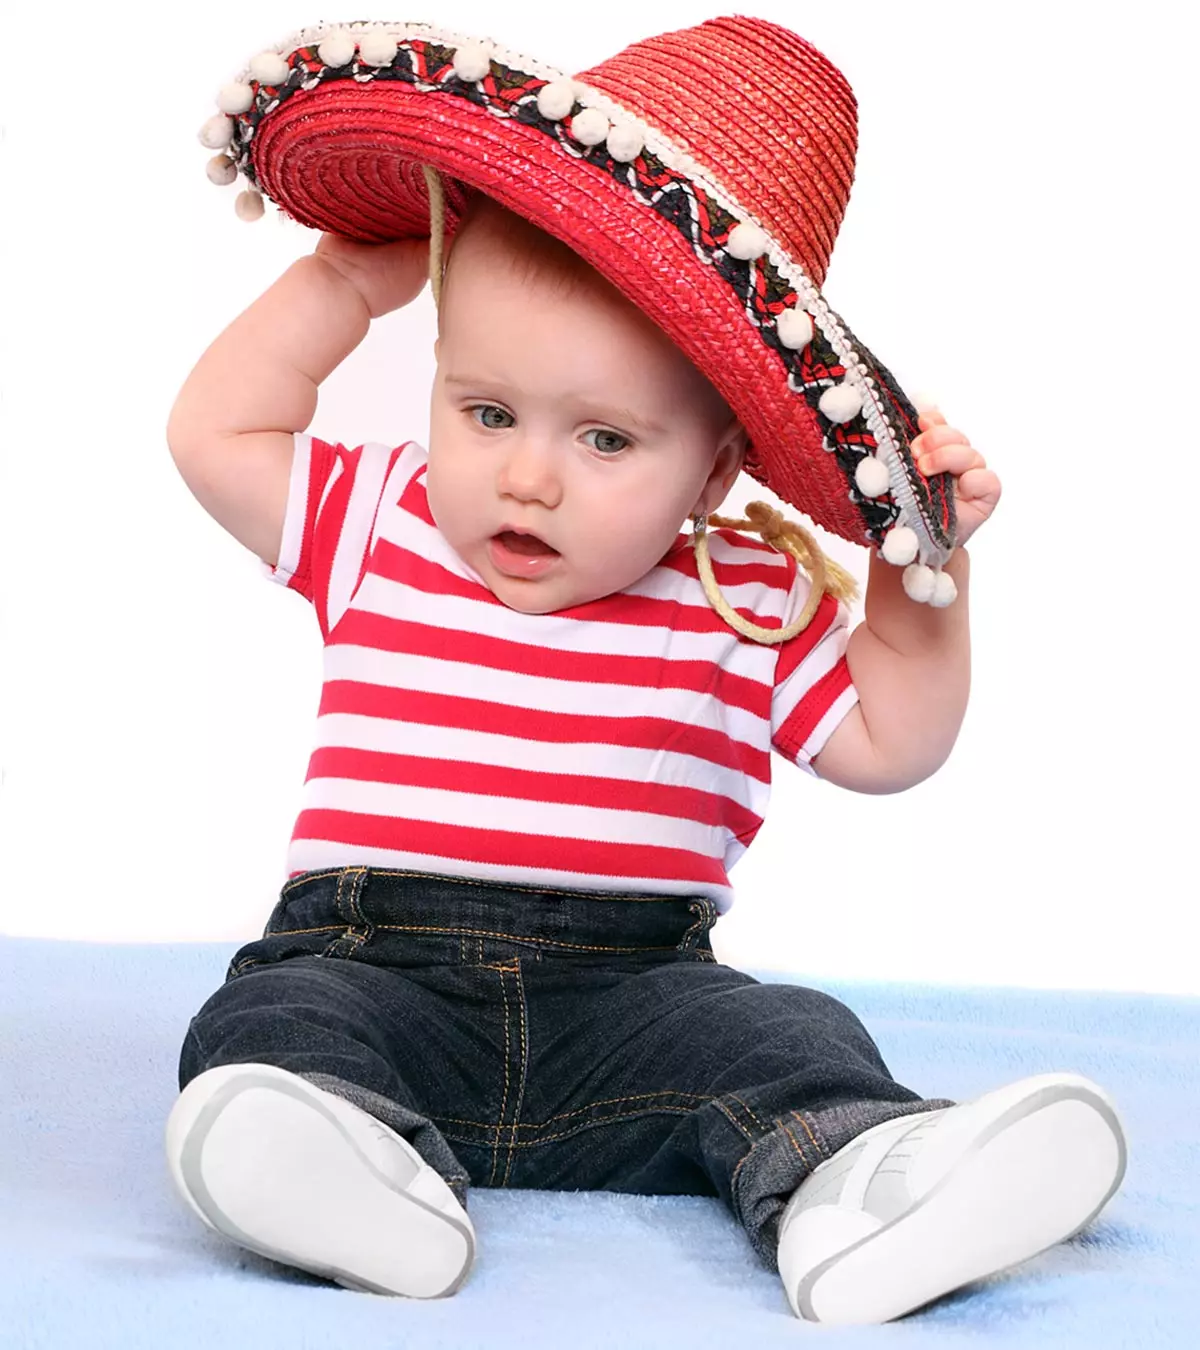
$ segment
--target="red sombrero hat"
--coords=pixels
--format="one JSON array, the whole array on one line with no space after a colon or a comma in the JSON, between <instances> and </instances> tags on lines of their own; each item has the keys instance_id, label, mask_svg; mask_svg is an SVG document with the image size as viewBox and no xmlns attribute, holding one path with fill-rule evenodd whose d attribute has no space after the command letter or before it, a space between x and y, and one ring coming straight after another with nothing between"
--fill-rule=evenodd
<instances>
[{"instance_id":1,"label":"red sombrero hat","mask_svg":"<svg viewBox=\"0 0 1200 1350\"><path fill-rule=\"evenodd\" d=\"M905 567L905 590L913 599L943 606L955 599L952 578L941 570L955 545L952 479L922 476L908 449L919 430L916 410L890 374L827 304L820 290L851 189L857 139L856 101L848 81L822 53L794 32L762 19L729 15L640 41L575 77L496 44L423 23L366 22L313 27L258 57L218 95L219 113L204 124L199 139L218 154L207 168L213 182L232 183L241 171L250 185L236 200L240 216L257 218L268 195L282 213L313 229L373 242L431 235L431 214L451 237L473 192L480 190L572 247L660 326L721 394L749 434L744 467L756 480L834 534L881 550L887 561ZM756 521L713 521L756 529L814 571L812 602L849 581L805 532L760 502ZM696 552L708 561L700 517ZM789 630L760 630L776 642ZM789 547L804 539L809 558Z\"/></svg>"}]
</instances>

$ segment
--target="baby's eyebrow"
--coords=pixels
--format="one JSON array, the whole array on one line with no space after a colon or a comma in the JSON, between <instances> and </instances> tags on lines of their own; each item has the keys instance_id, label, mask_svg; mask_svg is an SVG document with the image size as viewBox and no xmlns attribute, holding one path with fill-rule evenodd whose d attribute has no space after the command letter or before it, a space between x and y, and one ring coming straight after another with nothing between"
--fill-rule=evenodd
<instances>
[{"instance_id":1,"label":"baby's eyebrow","mask_svg":"<svg viewBox=\"0 0 1200 1350\"><path fill-rule=\"evenodd\" d=\"M666 435L668 430L655 420L631 410L612 405L602 408L598 405L583 405L586 411L598 420L610 420L637 427L649 434ZM481 377L454 375L446 375L444 383L448 386L472 387L476 388L503 386L505 381Z\"/></svg>"}]
</instances>

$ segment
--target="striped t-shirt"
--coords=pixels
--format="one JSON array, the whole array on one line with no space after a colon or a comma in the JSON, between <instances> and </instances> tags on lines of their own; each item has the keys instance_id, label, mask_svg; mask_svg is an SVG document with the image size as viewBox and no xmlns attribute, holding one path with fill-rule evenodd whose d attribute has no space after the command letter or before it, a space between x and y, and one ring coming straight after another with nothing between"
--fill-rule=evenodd
<instances>
[{"instance_id":1,"label":"striped t-shirt","mask_svg":"<svg viewBox=\"0 0 1200 1350\"><path fill-rule=\"evenodd\" d=\"M577 607L530 615L506 606L454 550L432 521L425 488L426 450L415 442L347 447L296 433L280 557L265 573L311 601L324 639L323 685L312 753L286 860L286 879L305 870L359 864L560 888L707 895L723 913L734 900L727 872L756 837L768 805L772 749L815 776L810 762L858 699L845 661L848 609L827 593L808 628L782 644L763 645L737 633L712 608L698 575L690 534L682 533L652 571L622 590ZM809 583L793 559L751 534L719 527L708 532L714 577L730 605L753 623L777 628L799 614Z\"/></svg>"}]
</instances>

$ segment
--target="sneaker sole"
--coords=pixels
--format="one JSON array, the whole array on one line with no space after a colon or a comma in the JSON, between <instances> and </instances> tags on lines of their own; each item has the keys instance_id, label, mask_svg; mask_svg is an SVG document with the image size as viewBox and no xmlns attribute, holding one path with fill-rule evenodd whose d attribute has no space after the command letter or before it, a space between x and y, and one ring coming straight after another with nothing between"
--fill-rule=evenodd
<instances>
[{"instance_id":1,"label":"sneaker sole","mask_svg":"<svg viewBox=\"0 0 1200 1350\"><path fill-rule=\"evenodd\" d=\"M220 1086L198 1112L179 1148L175 1178L200 1216L216 1230L256 1253L360 1291L424 1298L444 1297L457 1291L474 1260L474 1236L469 1226L409 1193L378 1170L316 1090L303 1083L248 1070Z\"/></svg>"},{"instance_id":2,"label":"sneaker sole","mask_svg":"<svg viewBox=\"0 0 1200 1350\"><path fill-rule=\"evenodd\" d=\"M1086 1227L1118 1189L1126 1169L1126 1147L1120 1123L1108 1102L1082 1085L1057 1085L1040 1088L1006 1109L983 1128L958 1164L921 1200L889 1224L813 1268L797 1288L796 1304L802 1317L813 1322L880 1323L900 1317L961 1286L991 1276L1048 1249Z\"/></svg>"}]
</instances>

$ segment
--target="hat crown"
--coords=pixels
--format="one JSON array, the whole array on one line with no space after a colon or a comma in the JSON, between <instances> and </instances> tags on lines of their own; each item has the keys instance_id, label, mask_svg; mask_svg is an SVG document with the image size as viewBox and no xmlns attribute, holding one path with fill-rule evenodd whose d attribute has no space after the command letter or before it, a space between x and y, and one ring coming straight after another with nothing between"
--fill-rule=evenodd
<instances>
[{"instance_id":1,"label":"hat crown","mask_svg":"<svg viewBox=\"0 0 1200 1350\"><path fill-rule=\"evenodd\" d=\"M853 182L857 141L857 102L848 80L818 48L784 26L750 16L721 16L695 26L648 37L574 77L641 118L686 153L794 258L818 287L822 287Z\"/></svg>"}]
</instances>

